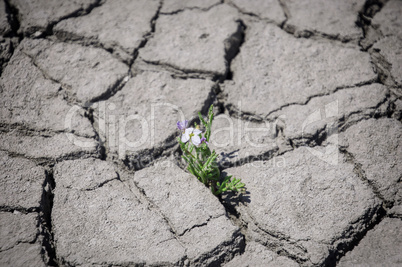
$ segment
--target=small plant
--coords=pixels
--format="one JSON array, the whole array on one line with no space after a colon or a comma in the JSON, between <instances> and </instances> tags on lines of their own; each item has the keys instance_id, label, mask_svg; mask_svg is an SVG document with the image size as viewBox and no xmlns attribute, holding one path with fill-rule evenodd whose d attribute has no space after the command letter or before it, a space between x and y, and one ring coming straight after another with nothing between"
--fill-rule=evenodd
<instances>
[{"instance_id":1,"label":"small plant","mask_svg":"<svg viewBox=\"0 0 402 267\"><path fill-rule=\"evenodd\" d=\"M182 152L182 157L188 164L187 170L199 179L205 186L209 187L214 195L218 195L229 190L239 192L244 192L245 183L241 183L240 179L232 178L232 176L227 176L220 182L220 171L217 162L218 155L215 151L211 151L208 145L210 141L212 123L214 116L212 104L209 109L207 118L204 120L200 112L198 113L200 121L205 129L204 137L201 132L200 126L195 123L194 127L188 127L188 121L186 120L182 122L177 122L177 127L181 132L181 136L177 138Z\"/></svg>"}]
</instances>

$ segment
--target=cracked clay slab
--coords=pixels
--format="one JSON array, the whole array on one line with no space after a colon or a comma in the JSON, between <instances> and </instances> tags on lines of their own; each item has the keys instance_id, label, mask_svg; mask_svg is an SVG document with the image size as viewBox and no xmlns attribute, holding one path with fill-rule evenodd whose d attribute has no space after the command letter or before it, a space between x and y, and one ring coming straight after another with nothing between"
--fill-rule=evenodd
<instances>
[{"instance_id":1,"label":"cracked clay slab","mask_svg":"<svg viewBox=\"0 0 402 267\"><path fill-rule=\"evenodd\" d=\"M371 119L362 121L352 126L342 133L340 138L341 144L348 152L352 154L356 163L360 164L365 176L376 188L385 200L395 203L402 203L402 185L401 181L402 165L400 164L402 156L402 125L400 121L389 118L384 118L380 119Z\"/></svg>"},{"instance_id":2,"label":"cracked clay slab","mask_svg":"<svg viewBox=\"0 0 402 267\"><path fill-rule=\"evenodd\" d=\"M90 47L86 47L75 44L71 44L51 41L44 39L25 39L21 44L21 50L32 58L36 66L42 70L49 78L58 82L65 89L69 92L80 102L85 104L101 97L116 87L128 74L128 67L103 49Z\"/></svg>"},{"instance_id":3,"label":"cracked clay slab","mask_svg":"<svg viewBox=\"0 0 402 267\"><path fill-rule=\"evenodd\" d=\"M218 261L222 258L230 258L234 252L239 251L242 238L238 228L233 225L226 215L226 211L215 195L192 175L185 172L170 161L156 162L154 166L137 171L132 179L125 182L132 186L138 187L151 202L159 208L160 212L164 215L187 249L187 255L190 261L202 263L204 265L210 262Z\"/></svg>"},{"instance_id":4,"label":"cracked clay slab","mask_svg":"<svg viewBox=\"0 0 402 267\"><path fill-rule=\"evenodd\" d=\"M1 231L0 246L0 252L7 250L14 247L20 243L32 243L36 240L38 232L37 226L39 213L31 213L25 214L15 211L17 212L0 212L0 227Z\"/></svg>"},{"instance_id":5,"label":"cracked clay slab","mask_svg":"<svg viewBox=\"0 0 402 267\"><path fill-rule=\"evenodd\" d=\"M373 49L381 54L384 58L390 65L389 67L392 76L398 85L402 85L402 44L402 16L400 15L402 12L402 2L398 0L392 0L387 2L384 6L374 17L372 21L373 27L378 28L381 32L384 37L373 45Z\"/></svg>"},{"instance_id":6,"label":"cracked clay slab","mask_svg":"<svg viewBox=\"0 0 402 267\"><path fill-rule=\"evenodd\" d=\"M399 266L402 262L402 256L400 252L402 247L402 220L395 218L386 218L373 228L375 229L370 230L354 249L346 254L339 262L337 266L343 267L352 266Z\"/></svg>"},{"instance_id":7,"label":"cracked clay slab","mask_svg":"<svg viewBox=\"0 0 402 267\"><path fill-rule=\"evenodd\" d=\"M18 49L14 54L1 76L0 83L0 87L2 90L2 96L0 100L0 123L41 131L62 132L73 132L77 135L87 137L94 137L95 135L89 119L84 117L84 110L77 106L73 106L67 103L60 92L60 85L44 76L44 74L35 64L31 58ZM25 40L22 45L28 43L31 41Z\"/></svg>"},{"instance_id":8,"label":"cracked clay slab","mask_svg":"<svg viewBox=\"0 0 402 267\"><path fill-rule=\"evenodd\" d=\"M98 142L94 139L79 137L72 134L62 133L49 136L44 136L36 135L32 136L11 132L7 133L0 133L0 149L5 150L11 153L23 156L30 159L48 159L57 160L79 156L81 157L98 156Z\"/></svg>"},{"instance_id":9,"label":"cracked clay slab","mask_svg":"<svg viewBox=\"0 0 402 267\"><path fill-rule=\"evenodd\" d=\"M332 249L338 245L347 244L367 226L380 206L380 202L369 188L363 184L353 171L354 166L346 162L342 155L336 155L339 157L337 165L329 164L319 157L313 155L315 148L299 148L281 156L281 165L277 164L278 159L274 158L268 161L257 161L238 167L226 169L227 173L241 179L246 184L246 188L249 193L241 196L241 204L235 207L241 215L242 220L249 224L248 234L250 238L270 247L278 252L283 251L288 255L307 266L323 264Z\"/></svg>"},{"instance_id":10,"label":"cracked clay slab","mask_svg":"<svg viewBox=\"0 0 402 267\"><path fill-rule=\"evenodd\" d=\"M70 18L62 21L55 26L54 31L57 37L63 40L73 40L84 44L99 43L105 48L112 50L114 54L118 54L119 57L128 62L133 58L134 52L144 40L147 33L151 32L151 20L156 15L159 5L159 1L153 0L142 0L138 1L124 0L115 0L111 1L107 1L99 7L95 8L90 14L83 16Z\"/></svg>"},{"instance_id":11,"label":"cracked clay slab","mask_svg":"<svg viewBox=\"0 0 402 267\"><path fill-rule=\"evenodd\" d=\"M258 123L247 120L242 120L238 118L231 117L225 114L220 114L214 118L209 144L210 148L220 155L218 158L218 162L223 168L246 161L253 161L258 158L261 160L270 156L270 155L278 150L278 140L274 138L276 135L275 122L271 123L272 122L265 121Z\"/></svg>"},{"instance_id":12,"label":"cracked clay slab","mask_svg":"<svg viewBox=\"0 0 402 267\"><path fill-rule=\"evenodd\" d=\"M54 193L54 203L52 213L52 223L58 259L71 265L94 264L102 264L121 265L128 262L135 264L168 264L175 265L184 257L185 250L172 233L164 219L142 202L120 181L116 179L116 172L112 170L114 165L98 160L76 160L71 162L66 161L56 165L54 175L56 186Z\"/></svg>"},{"instance_id":13,"label":"cracked clay slab","mask_svg":"<svg viewBox=\"0 0 402 267\"><path fill-rule=\"evenodd\" d=\"M170 161L155 166L146 168L136 172L132 180L156 206L160 208L162 213L168 218L179 235L183 235L188 230L198 225L206 224L208 221L225 215L225 210L216 197L200 182L190 174L185 172ZM192 192L190 198L188 192Z\"/></svg>"},{"instance_id":14,"label":"cracked clay slab","mask_svg":"<svg viewBox=\"0 0 402 267\"><path fill-rule=\"evenodd\" d=\"M401 37L393 36L386 37L377 42L373 45L373 49L381 54L385 60L385 61L389 63L390 68L390 72L397 85L401 86L402 84L402 43L402 34L399 36Z\"/></svg>"},{"instance_id":15,"label":"cracked clay slab","mask_svg":"<svg viewBox=\"0 0 402 267\"><path fill-rule=\"evenodd\" d=\"M231 50L233 46L239 45L238 40L232 37L239 33L239 25L236 21L238 18L238 12L233 8L226 5L219 5L206 11L196 9L184 11L174 15L160 15L156 23L156 29L153 37L149 40L144 48L140 50L139 55L142 60L155 64L166 65L188 72L210 73L220 75L224 75L227 69L226 54L226 50Z\"/></svg>"},{"instance_id":16,"label":"cracked clay slab","mask_svg":"<svg viewBox=\"0 0 402 267\"><path fill-rule=\"evenodd\" d=\"M16 211L12 212L0 212L0 266L35 266L42 267L46 266L41 258L44 257L42 245L40 243L42 237L39 236L38 225L38 220L39 214L35 212L26 214Z\"/></svg>"},{"instance_id":17,"label":"cracked clay slab","mask_svg":"<svg viewBox=\"0 0 402 267\"><path fill-rule=\"evenodd\" d=\"M167 13L171 13L175 12L182 11L185 9L206 9L218 4L222 1L218 0L205 0L201 1L195 0L189 0L185 1L177 0L164 0L162 5L161 12L162 14Z\"/></svg>"},{"instance_id":18,"label":"cracked clay slab","mask_svg":"<svg viewBox=\"0 0 402 267\"><path fill-rule=\"evenodd\" d=\"M19 31L29 35L37 32L42 33L51 25L66 17L81 13L85 13L91 6L96 4L99 0L82 0L66 1L50 0L52 1L44 0L32 0L28 1L22 0L9 0L10 4L16 7L19 13L19 18L21 26Z\"/></svg>"},{"instance_id":19,"label":"cracked clay slab","mask_svg":"<svg viewBox=\"0 0 402 267\"><path fill-rule=\"evenodd\" d=\"M387 91L386 87L380 84L372 84L364 86L345 89L340 90L332 94L313 98L305 105L291 105L273 113L268 116L270 121L279 120L284 124L279 124L285 137L292 140L294 144L301 145L307 140L314 139L314 136L319 136L320 132L325 130L329 133L336 133L340 131L338 128L350 124L363 118L369 118L377 114L385 112L380 109L380 105L384 102L387 96Z\"/></svg>"},{"instance_id":20,"label":"cracked clay slab","mask_svg":"<svg viewBox=\"0 0 402 267\"><path fill-rule=\"evenodd\" d=\"M230 109L235 111L241 109L241 112L257 115L262 118L284 106L294 103L304 104L310 97L327 94L341 88L374 81L377 77L370 62L370 55L353 48L323 40L298 39L290 35L273 25L260 23L254 23L248 26L245 41L240 50L239 54L232 63L233 80L225 83L224 90L228 95L226 106Z\"/></svg>"},{"instance_id":21,"label":"cracked clay slab","mask_svg":"<svg viewBox=\"0 0 402 267\"><path fill-rule=\"evenodd\" d=\"M208 221L225 215L225 210L214 195L194 177L178 167L172 162L164 162L164 165L160 164L152 167L146 168L136 172L132 180L154 204L160 208L162 213L169 218L178 235L182 235L195 226L206 224ZM191 197L188 196L191 191Z\"/></svg>"},{"instance_id":22,"label":"cracked clay slab","mask_svg":"<svg viewBox=\"0 0 402 267\"><path fill-rule=\"evenodd\" d=\"M325 35L334 37L343 41L348 41L353 40L358 41L359 38L363 37L363 29L356 24L359 14L363 9L366 2L365 0L339 0L335 1L319 0L285 0L284 2L290 14L290 16L285 26L288 30L295 31L295 35L305 35L303 31L317 32Z\"/></svg>"},{"instance_id":23,"label":"cracked clay slab","mask_svg":"<svg viewBox=\"0 0 402 267\"><path fill-rule=\"evenodd\" d=\"M257 16L262 19L270 21L274 21L275 23L280 24L284 22L286 18L282 8L280 4L280 1L276 0L230 0L230 3L234 4L238 8L243 12L247 14L252 14Z\"/></svg>"},{"instance_id":24,"label":"cracked clay slab","mask_svg":"<svg viewBox=\"0 0 402 267\"><path fill-rule=\"evenodd\" d=\"M0 206L4 207L28 209L33 208L39 208L42 196L43 189L42 184L44 184L46 176L44 167L36 166L35 162L22 158L18 158L10 157L7 152L0 151L0 169L2 170L0 177L1 184L0 185Z\"/></svg>"},{"instance_id":25,"label":"cracked clay slab","mask_svg":"<svg viewBox=\"0 0 402 267\"><path fill-rule=\"evenodd\" d=\"M185 258L194 265L213 263L231 257L233 251L238 251L242 238L237 227L233 226L226 216L224 209L219 202L203 185L171 163L159 170L154 167L147 168L133 174L120 170L110 163L94 159L65 161L56 165L54 173L56 186L52 216L52 222L59 260L76 265L87 263L122 265L126 263L152 265L182 265ZM194 213L194 208L204 210L200 213ZM70 221L65 218L75 218ZM137 186L131 182L138 182ZM207 204L198 199L203 199Z\"/></svg>"},{"instance_id":26,"label":"cracked clay slab","mask_svg":"<svg viewBox=\"0 0 402 267\"><path fill-rule=\"evenodd\" d=\"M28 243L21 243L6 251L0 252L0 266L32 266L43 267L47 266L43 261L42 256L43 258L43 249L41 244L36 243L32 244Z\"/></svg>"},{"instance_id":27,"label":"cracked clay slab","mask_svg":"<svg viewBox=\"0 0 402 267\"><path fill-rule=\"evenodd\" d=\"M274 252L269 250L264 246L254 241L248 241L245 250L243 254L235 257L235 258L223 267L232 267L245 266L249 267L256 266L271 266L296 267L300 266L294 261L284 256L281 256Z\"/></svg>"}]
</instances>

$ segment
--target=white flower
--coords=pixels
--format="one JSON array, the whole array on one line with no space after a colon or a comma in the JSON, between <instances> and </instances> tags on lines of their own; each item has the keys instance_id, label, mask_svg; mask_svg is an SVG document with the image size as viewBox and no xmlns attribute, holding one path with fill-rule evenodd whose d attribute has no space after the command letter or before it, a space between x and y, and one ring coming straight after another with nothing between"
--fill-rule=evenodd
<instances>
[{"instance_id":1,"label":"white flower","mask_svg":"<svg viewBox=\"0 0 402 267\"><path fill-rule=\"evenodd\" d=\"M200 137L198 136L203 132L198 129L191 128L187 128L183 134L182 133L181 140L184 144L185 143L189 141L191 138L192 143L196 146L200 145L201 141Z\"/></svg>"}]
</instances>

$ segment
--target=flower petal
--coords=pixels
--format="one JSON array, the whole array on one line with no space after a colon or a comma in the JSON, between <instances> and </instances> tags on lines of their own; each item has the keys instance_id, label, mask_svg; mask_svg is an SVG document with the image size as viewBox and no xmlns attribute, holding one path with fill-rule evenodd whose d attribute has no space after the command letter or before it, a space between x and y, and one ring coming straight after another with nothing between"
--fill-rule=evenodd
<instances>
[{"instance_id":1,"label":"flower petal","mask_svg":"<svg viewBox=\"0 0 402 267\"><path fill-rule=\"evenodd\" d=\"M205 137L202 137L200 141L201 141L201 144L203 142L207 144L208 146L209 144L209 142L207 142Z\"/></svg>"},{"instance_id":2,"label":"flower petal","mask_svg":"<svg viewBox=\"0 0 402 267\"><path fill-rule=\"evenodd\" d=\"M188 141L189 141L190 137L189 134L185 133L183 135L182 133L181 140L184 144L185 143Z\"/></svg>"},{"instance_id":3,"label":"flower petal","mask_svg":"<svg viewBox=\"0 0 402 267\"><path fill-rule=\"evenodd\" d=\"M194 134L198 136L198 135L202 133L202 131L198 129L194 129L193 132Z\"/></svg>"},{"instance_id":4,"label":"flower petal","mask_svg":"<svg viewBox=\"0 0 402 267\"><path fill-rule=\"evenodd\" d=\"M182 125L180 121L177 122L177 127L179 130L183 130Z\"/></svg>"},{"instance_id":5,"label":"flower petal","mask_svg":"<svg viewBox=\"0 0 402 267\"><path fill-rule=\"evenodd\" d=\"M183 134L182 135L181 139L183 143L187 143L185 142L189 141L190 137L191 132L192 134L193 128L187 128Z\"/></svg>"},{"instance_id":6,"label":"flower petal","mask_svg":"<svg viewBox=\"0 0 402 267\"><path fill-rule=\"evenodd\" d=\"M192 133L193 133L194 128L188 128L185 130L185 134L190 135Z\"/></svg>"},{"instance_id":7,"label":"flower petal","mask_svg":"<svg viewBox=\"0 0 402 267\"><path fill-rule=\"evenodd\" d=\"M191 140L194 145L196 146L200 145L201 141L200 137L197 135L193 135L195 136L192 136Z\"/></svg>"},{"instance_id":8,"label":"flower petal","mask_svg":"<svg viewBox=\"0 0 402 267\"><path fill-rule=\"evenodd\" d=\"M183 131L187 128L188 124L188 120L184 120L183 122L179 121L177 122L177 126L179 130Z\"/></svg>"}]
</instances>

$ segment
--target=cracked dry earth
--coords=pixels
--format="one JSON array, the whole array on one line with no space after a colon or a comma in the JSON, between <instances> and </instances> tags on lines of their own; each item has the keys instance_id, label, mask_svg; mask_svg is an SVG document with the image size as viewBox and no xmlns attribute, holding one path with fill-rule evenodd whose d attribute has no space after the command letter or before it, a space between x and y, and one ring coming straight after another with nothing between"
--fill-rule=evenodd
<instances>
[{"instance_id":1,"label":"cracked dry earth","mask_svg":"<svg viewBox=\"0 0 402 267\"><path fill-rule=\"evenodd\" d=\"M0 93L0 159L0 266L356 266L402 266L402 0L224 0L101 0L50 1L0 0ZM174 124L184 116L195 123L198 110L205 114L212 103L216 115L210 145L220 154L219 163L223 175L232 174L246 182L247 191L244 195L224 194L218 198L186 171L175 139L179 134Z\"/></svg>"}]
</instances>

